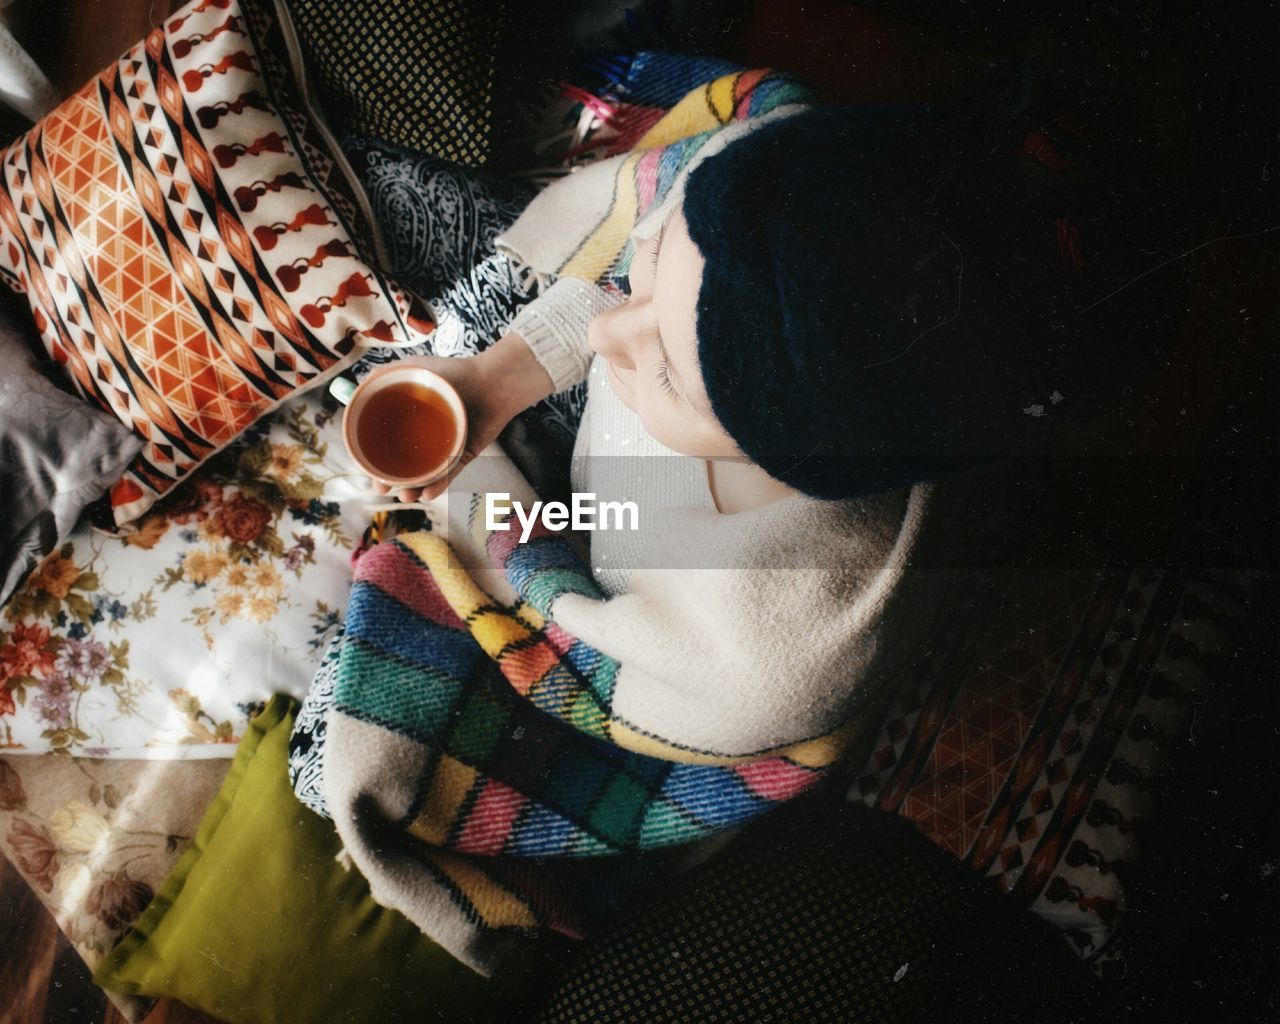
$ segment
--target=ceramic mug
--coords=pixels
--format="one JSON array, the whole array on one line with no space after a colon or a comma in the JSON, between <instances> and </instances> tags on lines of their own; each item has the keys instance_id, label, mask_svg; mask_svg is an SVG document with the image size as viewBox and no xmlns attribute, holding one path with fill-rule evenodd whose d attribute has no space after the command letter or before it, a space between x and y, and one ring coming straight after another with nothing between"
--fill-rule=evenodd
<instances>
[{"instance_id":1,"label":"ceramic mug","mask_svg":"<svg viewBox=\"0 0 1280 1024\"><path fill-rule=\"evenodd\" d=\"M411 489L425 486L446 476L462 457L467 437L466 414L462 400L451 384L441 376L422 366L392 364L375 369L357 386L344 377L335 378L330 387L331 393L345 404L342 429L344 443L353 460L366 474L393 489ZM405 457L406 445L412 447L414 443L408 436L397 436L396 424L418 422L412 415L403 385L413 385L418 398L428 398L436 419L443 410L444 421L436 427L452 434L453 442L427 464L410 475L399 474L388 468L387 458L394 462ZM367 420L371 412L380 419L377 425ZM401 399L388 408L387 399ZM423 396L420 389L425 389L431 396ZM392 395L385 394L393 388L398 390ZM385 461L379 464L380 453Z\"/></svg>"}]
</instances>

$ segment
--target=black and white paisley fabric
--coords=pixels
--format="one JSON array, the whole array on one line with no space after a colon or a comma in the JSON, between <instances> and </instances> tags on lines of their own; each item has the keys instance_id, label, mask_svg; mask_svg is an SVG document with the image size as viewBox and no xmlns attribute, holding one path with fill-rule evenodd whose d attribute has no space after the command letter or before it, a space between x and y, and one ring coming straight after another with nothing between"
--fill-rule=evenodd
<instances>
[{"instance_id":1,"label":"black and white paisley fabric","mask_svg":"<svg viewBox=\"0 0 1280 1024\"><path fill-rule=\"evenodd\" d=\"M439 355L470 355L482 350L502 335L517 313L533 297L521 288L510 259L504 255L495 253L487 256L453 281L452 285L431 300L438 317L437 329L432 335L434 350Z\"/></svg>"},{"instance_id":2,"label":"black and white paisley fabric","mask_svg":"<svg viewBox=\"0 0 1280 1024\"><path fill-rule=\"evenodd\" d=\"M389 272L404 286L428 299L439 323L429 342L413 349L376 349L364 357L351 371L357 381L377 366L408 354L475 355L501 336L520 309L535 297L522 284L510 260L495 251L494 238L514 222L536 191L527 184L476 171L359 136L348 136L342 144L363 184L388 245ZM551 455L570 452L585 401L585 386L579 386L540 402L521 416L535 437L545 440Z\"/></svg>"},{"instance_id":3,"label":"black and white paisley fabric","mask_svg":"<svg viewBox=\"0 0 1280 1024\"><path fill-rule=\"evenodd\" d=\"M536 192L524 183L470 169L359 136L347 136L342 145L363 184L385 236L391 264L387 269L400 283L425 296L437 296L465 277L482 258L494 252L493 239L514 222Z\"/></svg>"},{"instance_id":4,"label":"black and white paisley fabric","mask_svg":"<svg viewBox=\"0 0 1280 1024\"><path fill-rule=\"evenodd\" d=\"M345 633L340 630L329 642L311 685L297 715L289 742L288 765L290 783L299 801L312 810L326 818L330 817L325 803L322 777L324 744L328 711L333 704L337 679L338 658Z\"/></svg>"}]
</instances>

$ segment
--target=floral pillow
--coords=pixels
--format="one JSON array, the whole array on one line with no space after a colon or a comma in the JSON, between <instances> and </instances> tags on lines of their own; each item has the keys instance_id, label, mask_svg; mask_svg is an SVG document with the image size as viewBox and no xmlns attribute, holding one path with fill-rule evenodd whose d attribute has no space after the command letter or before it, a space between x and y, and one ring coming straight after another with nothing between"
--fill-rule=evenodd
<instances>
[{"instance_id":1,"label":"floral pillow","mask_svg":"<svg viewBox=\"0 0 1280 1024\"><path fill-rule=\"evenodd\" d=\"M58 757L0 757L0 852L50 912L70 943L92 971L145 909L195 835L198 824L226 776L230 760L210 759L159 762ZM107 995L128 1021L142 1021L153 1001L119 994Z\"/></svg>"},{"instance_id":2,"label":"floral pillow","mask_svg":"<svg viewBox=\"0 0 1280 1024\"><path fill-rule=\"evenodd\" d=\"M248 709L276 691L304 695L327 641L340 622L349 589L351 552L369 521L367 483L347 457L335 411L318 391L299 396L218 456L127 536L113 536L82 527L36 568L0 615L0 753L60 751L93 756L132 757L230 756L246 725Z\"/></svg>"},{"instance_id":3,"label":"floral pillow","mask_svg":"<svg viewBox=\"0 0 1280 1024\"><path fill-rule=\"evenodd\" d=\"M0 154L0 276L27 296L48 351L83 398L110 411L146 445L110 492L115 523L132 522L184 477L294 392L318 384L354 360L365 345L420 343L430 325L413 319L409 300L363 256L362 239L377 240L377 229L345 159L310 106L297 39L271 0L193 0Z\"/></svg>"}]
</instances>

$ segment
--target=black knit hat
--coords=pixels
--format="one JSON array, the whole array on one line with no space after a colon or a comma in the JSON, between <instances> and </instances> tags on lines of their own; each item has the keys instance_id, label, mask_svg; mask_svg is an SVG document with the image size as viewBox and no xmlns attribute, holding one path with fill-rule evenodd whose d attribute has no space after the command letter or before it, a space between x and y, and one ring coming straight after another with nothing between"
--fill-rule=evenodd
<instances>
[{"instance_id":1,"label":"black knit hat","mask_svg":"<svg viewBox=\"0 0 1280 1024\"><path fill-rule=\"evenodd\" d=\"M744 454L773 477L813 497L849 498L948 474L982 458L1039 451L1058 424L1106 379L1122 385L1129 370L1103 370L1099 337L1073 310L1084 307L1080 297L1105 284L1106 274L1084 274L1094 289L1081 290L1077 224L1033 196L1015 162L920 107L870 106L809 111L759 128L703 162L690 175L682 205L690 236L706 262L696 311L699 362L714 414Z\"/></svg>"}]
</instances>

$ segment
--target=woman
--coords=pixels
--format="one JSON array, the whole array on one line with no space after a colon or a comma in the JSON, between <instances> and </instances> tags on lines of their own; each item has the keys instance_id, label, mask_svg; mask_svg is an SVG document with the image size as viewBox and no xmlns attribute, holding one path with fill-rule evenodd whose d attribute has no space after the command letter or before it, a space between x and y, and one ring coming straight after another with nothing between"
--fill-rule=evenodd
<instances>
[{"instance_id":1,"label":"woman","mask_svg":"<svg viewBox=\"0 0 1280 1024\"><path fill-rule=\"evenodd\" d=\"M782 103L765 115L721 129L640 217L616 262L595 283L561 270L590 244L600 216L584 171L544 191L498 245L553 281L495 345L472 359L424 359L457 387L469 411L469 457L486 450L514 415L546 396L587 378L588 399L575 450L573 490L606 499L636 501L645 527L636 533L595 531L591 536L591 572L610 602L565 594L551 615L563 628L622 661L617 707L668 739L714 755L744 755L820 735L883 684L929 629L955 551L916 558L936 489L926 482L1044 431L1023 409L1052 392L1027 380L1051 369L1052 350L1034 356L1011 328L1043 313L1007 310L1051 277L1009 249L1008 231L988 223L980 198L997 201L1007 185L990 168L982 185L956 182L974 163L941 169L923 157L959 154L939 141L940 121L917 109L817 111ZM1017 281L992 301L993 280L1005 264L1022 264ZM587 210L586 225L574 231L553 220L568 211ZM431 500L452 485L449 480L399 497ZM964 526L954 509L935 514L952 537ZM612 285L617 265L625 268L626 295ZM1007 190L1008 223L1021 229ZM557 251L547 232L566 236Z\"/></svg>"},{"instance_id":2,"label":"woman","mask_svg":"<svg viewBox=\"0 0 1280 1024\"><path fill-rule=\"evenodd\" d=\"M777 76L735 72L691 93L626 154L582 170L543 191L498 244L546 286L497 344L471 359L425 361L455 384L468 408L472 464L451 481L449 545L435 532L401 538L364 556L357 573L325 741L324 794L347 849L380 900L400 909L457 957L487 973L501 960L505 940L538 924L580 929L546 889L567 888L565 859L574 860L576 909L603 910L646 874L616 855L699 844L810 788L867 730L858 715L888 693L964 580L954 569L973 515L960 480L929 481L1036 441L1043 426L1025 407L1073 393L1063 368L1079 354L1043 324L1058 316L1062 271L1041 214L1019 200L1011 171L921 110L814 111ZM592 533L590 571L579 569L562 537L543 529L528 545L489 530L461 494L486 490L485 470L496 466L519 501L534 497L499 456L476 460L520 409L586 377L589 394L575 452L574 490L634 503L657 524L648 531ZM432 499L446 486L399 496Z\"/></svg>"}]
</instances>

